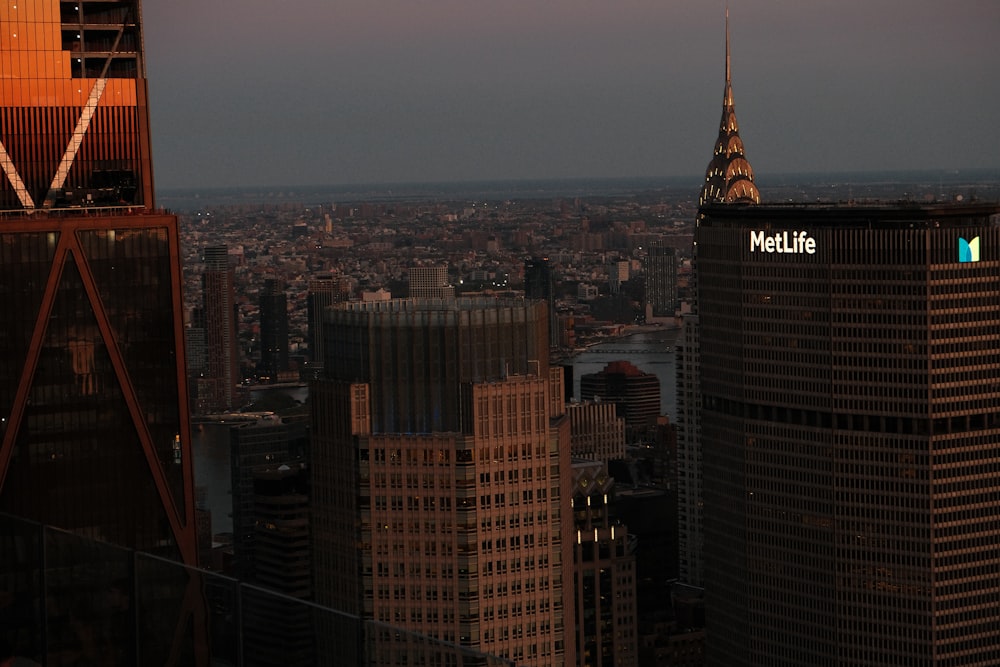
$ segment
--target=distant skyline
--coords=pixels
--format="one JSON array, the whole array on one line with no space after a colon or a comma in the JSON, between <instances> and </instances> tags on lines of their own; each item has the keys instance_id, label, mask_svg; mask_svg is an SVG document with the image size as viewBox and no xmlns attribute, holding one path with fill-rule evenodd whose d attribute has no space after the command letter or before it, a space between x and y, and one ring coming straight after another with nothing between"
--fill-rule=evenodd
<instances>
[{"instance_id":1,"label":"distant skyline","mask_svg":"<svg viewBox=\"0 0 1000 667\"><path fill-rule=\"evenodd\" d=\"M673 0L424 1L301 0L278 5L260 0L145 1L143 7L157 189L521 179L700 176L709 162L721 111L724 77L725 1ZM1000 101L995 45L1000 6L995 0L911 0L730 1L733 92L742 136L759 183L766 184L768 173L991 168L999 166L1000 125L995 118Z\"/></svg>"}]
</instances>

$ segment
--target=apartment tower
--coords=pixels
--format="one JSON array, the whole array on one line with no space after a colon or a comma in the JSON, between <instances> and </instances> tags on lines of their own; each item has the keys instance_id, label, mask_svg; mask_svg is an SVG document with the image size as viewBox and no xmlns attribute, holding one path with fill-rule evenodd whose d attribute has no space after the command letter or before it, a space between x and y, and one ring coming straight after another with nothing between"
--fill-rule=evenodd
<instances>
[{"instance_id":1,"label":"apartment tower","mask_svg":"<svg viewBox=\"0 0 1000 667\"><path fill-rule=\"evenodd\" d=\"M655 317L673 317L678 306L677 293L677 258L675 248L664 245L660 242L655 242L649 247L644 267L645 277L646 302L650 308L649 314Z\"/></svg>"},{"instance_id":2,"label":"apartment tower","mask_svg":"<svg viewBox=\"0 0 1000 667\"><path fill-rule=\"evenodd\" d=\"M206 370L199 382L199 394L197 398L197 411L202 414L209 413L227 412L239 407L239 388L241 377L237 322L238 317L235 293L235 272L230 260L227 245L205 247L204 253L204 271L202 276L203 300L203 311L206 345Z\"/></svg>"},{"instance_id":3,"label":"apartment tower","mask_svg":"<svg viewBox=\"0 0 1000 667\"><path fill-rule=\"evenodd\" d=\"M260 379L272 382L280 382L289 369L288 309L285 281L271 278L265 280L259 297L260 309L260 357L259 375Z\"/></svg>"},{"instance_id":4,"label":"apartment tower","mask_svg":"<svg viewBox=\"0 0 1000 667\"><path fill-rule=\"evenodd\" d=\"M894 206L705 206L697 229L698 259L707 661L708 665L836 665L983 666L1000 664L1000 571L996 547L1000 540L1000 416L995 408L1000 398L1000 205L908 205Z\"/></svg>"},{"instance_id":5,"label":"apartment tower","mask_svg":"<svg viewBox=\"0 0 1000 667\"><path fill-rule=\"evenodd\" d=\"M194 564L196 547L187 389L185 379L180 260L176 217L157 211L154 204L140 2L34 0L0 5L0 215L0 292L5 298L4 324L0 329L0 510L121 545L151 551Z\"/></svg>"},{"instance_id":6,"label":"apartment tower","mask_svg":"<svg viewBox=\"0 0 1000 667\"><path fill-rule=\"evenodd\" d=\"M448 299L343 303L324 312L326 376L312 384L313 417L312 466L316 601L371 619L526 665L573 665L575 653L564 616L572 606L572 587L564 575L572 561L572 520L570 515L569 424L563 414L561 369L548 367L547 306L538 300ZM404 659L387 653L406 649L404 645L384 645L385 659Z\"/></svg>"},{"instance_id":7,"label":"apartment tower","mask_svg":"<svg viewBox=\"0 0 1000 667\"><path fill-rule=\"evenodd\" d=\"M414 266L409 269L408 294L409 298L447 298L454 297L454 287L448 282L448 266L443 264L424 266Z\"/></svg>"}]
</instances>

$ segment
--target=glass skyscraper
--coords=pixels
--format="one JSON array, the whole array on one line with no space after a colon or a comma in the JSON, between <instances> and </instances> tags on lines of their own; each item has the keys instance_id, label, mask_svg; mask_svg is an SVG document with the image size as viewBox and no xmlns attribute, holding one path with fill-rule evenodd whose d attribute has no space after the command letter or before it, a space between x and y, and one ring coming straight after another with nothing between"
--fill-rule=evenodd
<instances>
[{"instance_id":1,"label":"glass skyscraper","mask_svg":"<svg viewBox=\"0 0 1000 667\"><path fill-rule=\"evenodd\" d=\"M7 309L0 333L0 510L120 545L158 553L193 564L196 560L192 471L183 342L180 262L177 218L154 207L139 1L34 0L0 5L0 73L0 291Z\"/></svg>"}]
</instances>

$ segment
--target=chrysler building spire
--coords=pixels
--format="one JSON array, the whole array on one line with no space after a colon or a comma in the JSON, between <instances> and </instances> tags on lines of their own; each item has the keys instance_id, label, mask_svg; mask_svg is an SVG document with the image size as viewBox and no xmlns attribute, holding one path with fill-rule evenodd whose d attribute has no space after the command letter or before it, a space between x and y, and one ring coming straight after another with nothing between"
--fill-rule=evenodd
<instances>
[{"instance_id":1,"label":"chrysler building spire","mask_svg":"<svg viewBox=\"0 0 1000 667\"><path fill-rule=\"evenodd\" d=\"M753 170L746 158L736 119L731 82L729 23L728 6L726 14L725 86L723 108L718 137L715 146L713 157L707 169L704 184L699 197L699 206L711 203L751 203L756 204L760 202L759 192L754 182Z\"/></svg>"}]
</instances>

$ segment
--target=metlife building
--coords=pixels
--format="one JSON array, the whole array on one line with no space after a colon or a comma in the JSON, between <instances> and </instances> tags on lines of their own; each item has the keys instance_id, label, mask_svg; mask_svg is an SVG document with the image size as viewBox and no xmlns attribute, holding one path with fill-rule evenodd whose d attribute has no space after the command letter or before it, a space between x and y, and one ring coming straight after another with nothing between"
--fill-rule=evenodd
<instances>
[{"instance_id":1,"label":"metlife building","mask_svg":"<svg viewBox=\"0 0 1000 667\"><path fill-rule=\"evenodd\" d=\"M704 520L704 575L707 619L706 665L1000 665L1000 393L1000 205L899 205L897 206L707 205L701 211L697 240Z\"/></svg>"}]
</instances>

